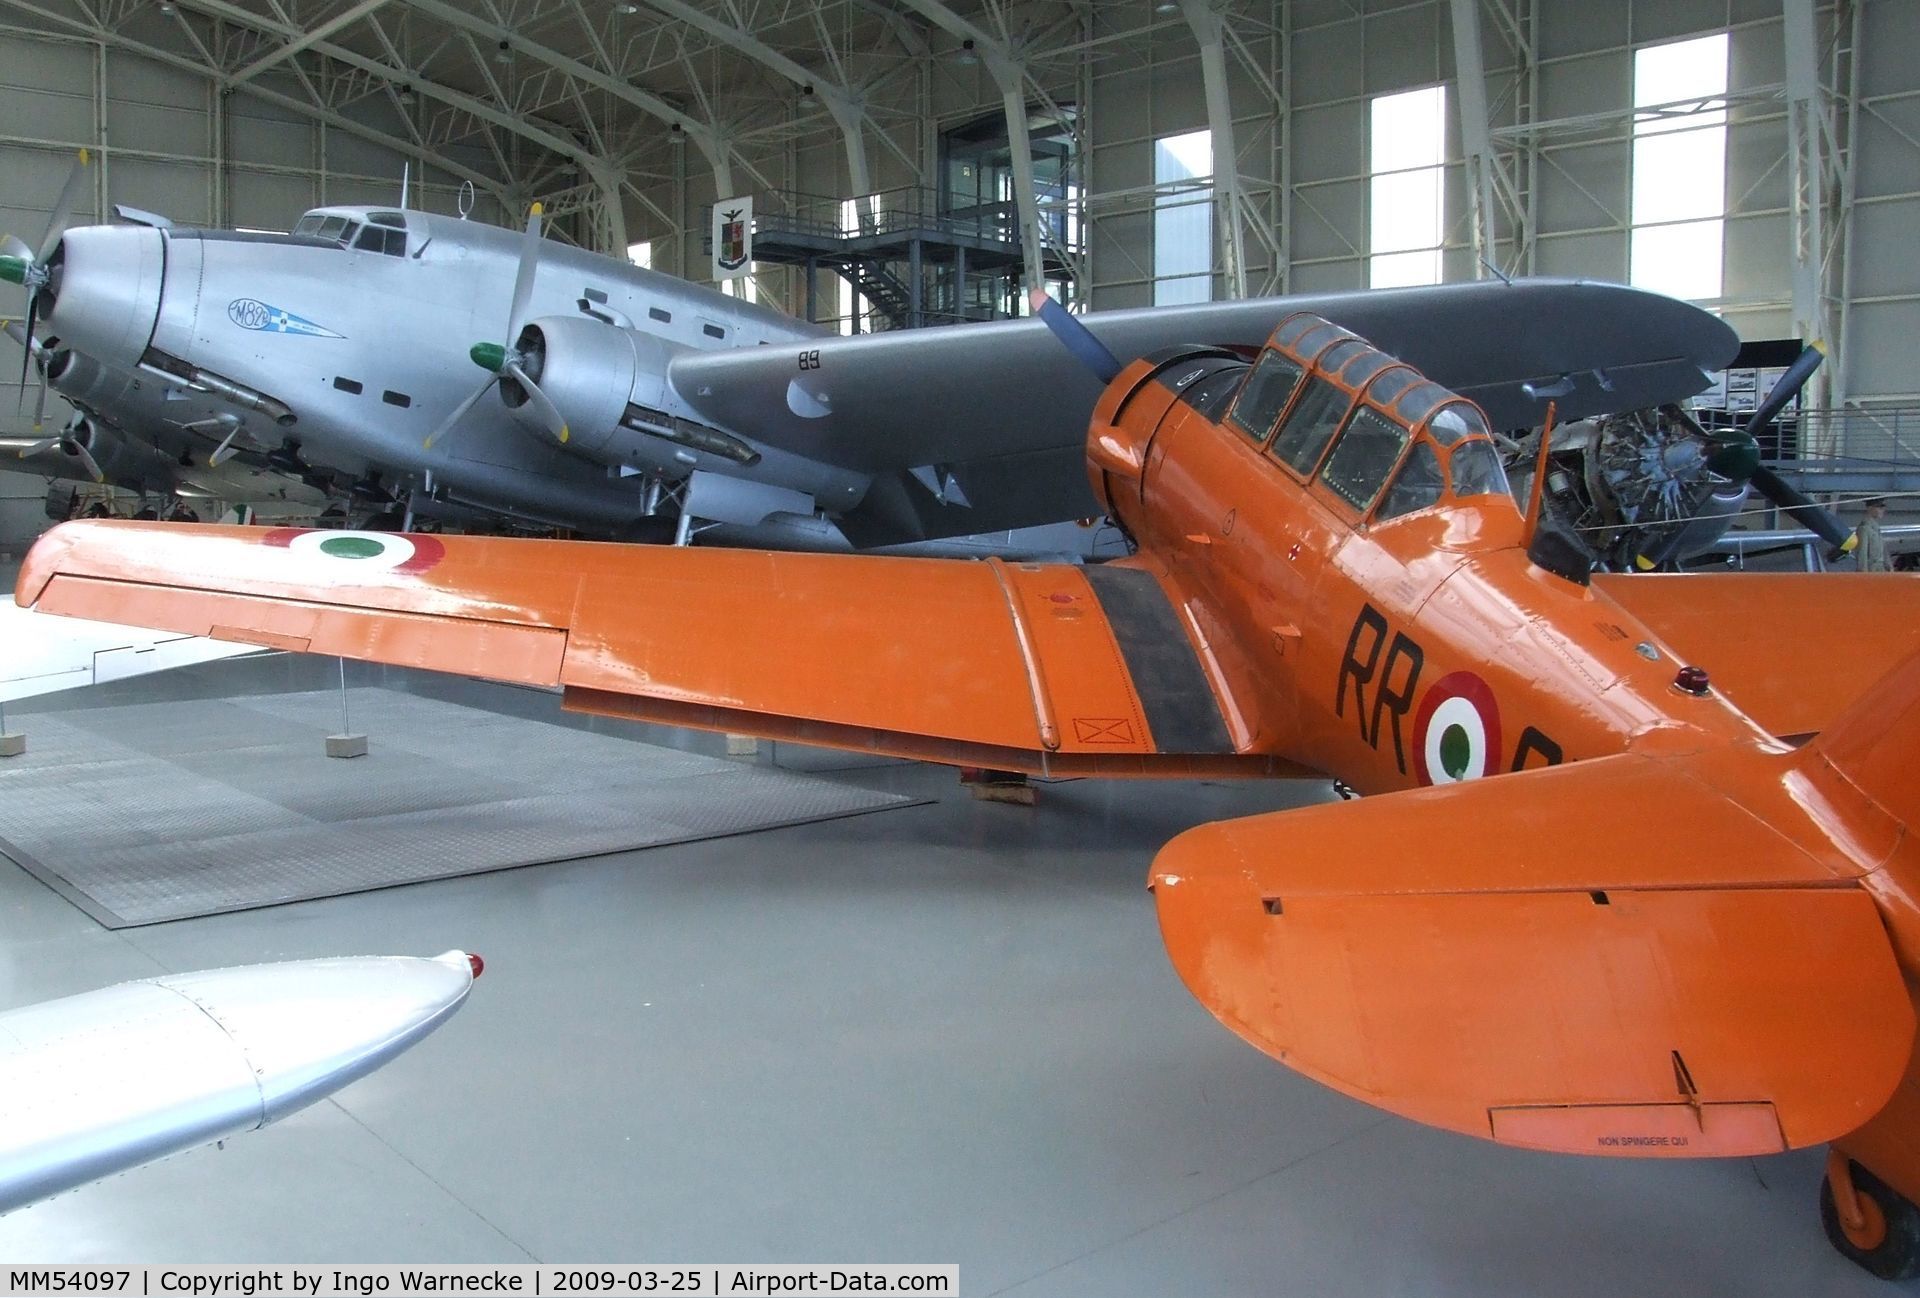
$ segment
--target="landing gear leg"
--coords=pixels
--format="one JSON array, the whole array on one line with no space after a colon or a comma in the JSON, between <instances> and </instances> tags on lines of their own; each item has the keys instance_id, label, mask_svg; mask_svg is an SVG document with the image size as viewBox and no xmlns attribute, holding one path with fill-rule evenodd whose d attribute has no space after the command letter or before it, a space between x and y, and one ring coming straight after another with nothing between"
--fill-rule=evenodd
<instances>
[{"instance_id":1,"label":"landing gear leg","mask_svg":"<svg viewBox=\"0 0 1920 1298\"><path fill-rule=\"evenodd\" d=\"M1840 1253L1879 1278L1898 1281L1920 1277L1920 1208L1837 1149L1830 1149L1819 1199L1822 1224L1830 1241Z\"/></svg>"}]
</instances>

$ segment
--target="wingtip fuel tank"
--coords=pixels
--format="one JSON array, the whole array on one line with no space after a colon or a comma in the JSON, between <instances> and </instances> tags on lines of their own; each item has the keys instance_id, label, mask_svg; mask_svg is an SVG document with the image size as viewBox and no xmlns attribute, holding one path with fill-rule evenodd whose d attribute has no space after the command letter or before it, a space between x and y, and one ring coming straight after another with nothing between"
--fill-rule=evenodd
<instances>
[{"instance_id":1,"label":"wingtip fuel tank","mask_svg":"<svg viewBox=\"0 0 1920 1298\"><path fill-rule=\"evenodd\" d=\"M8 1097L7 1123L0 1124L0 1213L90 1181L280 1120L382 1066L430 1033L460 1008L482 967L479 957L455 949L437 957L355 957L298 961L157 976L0 1013L0 1093Z\"/></svg>"}]
</instances>

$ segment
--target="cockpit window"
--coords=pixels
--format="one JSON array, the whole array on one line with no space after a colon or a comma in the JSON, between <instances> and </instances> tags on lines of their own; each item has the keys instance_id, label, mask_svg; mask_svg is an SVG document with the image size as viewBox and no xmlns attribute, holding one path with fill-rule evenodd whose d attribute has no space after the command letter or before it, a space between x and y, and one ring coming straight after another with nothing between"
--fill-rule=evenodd
<instances>
[{"instance_id":1,"label":"cockpit window","mask_svg":"<svg viewBox=\"0 0 1920 1298\"><path fill-rule=\"evenodd\" d=\"M1356 411L1339 436L1321 474L1321 480L1338 496L1357 509L1365 511L1379 492L1410 437L1408 430L1366 406Z\"/></svg>"},{"instance_id":2,"label":"cockpit window","mask_svg":"<svg viewBox=\"0 0 1920 1298\"><path fill-rule=\"evenodd\" d=\"M1454 496L1458 498L1495 494L1508 495L1510 490L1498 453L1489 439L1477 438L1460 442L1453 447L1448 456Z\"/></svg>"},{"instance_id":3,"label":"cockpit window","mask_svg":"<svg viewBox=\"0 0 1920 1298\"><path fill-rule=\"evenodd\" d=\"M1346 392L1321 378L1312 378L1283 424L1271 452L1302 475L1310 474L1352 400Z\"/></svg>"},{"instance_id":4,"label":"cockpit window","mask_svg":"<svg viewBox=\"0 0 1920 1298\"><path fill-rule=\"evenodd\" d=\"M405 256L406 234L404 230L368 225L362 229L353 246L358 249L382 253L394 256Z\"/></svg>"},{"instance_id":5,"label":"cockpit window","mask_svg":"<svg viewBox=\"0 0 1920 1298\"><path fill-rule=\"evenodd\" d=\"M1255 442L1265 442L1304 373L1293 361L1269 349L1262 353L1246 380L1232 409L1230 419Z\"/></svg>"},{"instance_id":6,"label":"cockpit window","mask_svg":"<svg viewBox=\"0 0 1920 1298\"><path fill-rule=\"evenodd\" d=\"M317 236L325 219L315 214L307 214L300 219L291 232L293 235L313 237Z\"/></svg>"},{"instance_id":7,"label":"cockpit window","mask_svg":"<svg viewBox=\"0 0 1920 1298\"><path fill-rule=\"evenodd\" d=\"M1376 521L1384 521L1430 507L1439 501L1445 487L1445 477L1437 454L1430 443L1422 439L1417 441L1383 500L1376 515Z\"/></svg>"},{"instance_id":8,"label":"cockpit window","mask_svg":"<svg viewBox=\"0 0 1920 1298\"><path fill-rule=\"evenodd\" d=\"M404 229L406 225L404 214L396 211L371 211L366 218L373 224L394 228Z\"/></svg>"},{"instance_id":9,"label":"cockpit window","mask_svg":"<svg viewBox=\"0 0 1920 1298\"><path fill-rule=\"evenodd\" d=\"M1449 445L1463 437L1472 435L1489 436L1490 430L1484 418L1476 407L1457 401L1447 405L1434 414L1429 425L1431 433L1440 444Z\"/></svg>"}]
</instances>

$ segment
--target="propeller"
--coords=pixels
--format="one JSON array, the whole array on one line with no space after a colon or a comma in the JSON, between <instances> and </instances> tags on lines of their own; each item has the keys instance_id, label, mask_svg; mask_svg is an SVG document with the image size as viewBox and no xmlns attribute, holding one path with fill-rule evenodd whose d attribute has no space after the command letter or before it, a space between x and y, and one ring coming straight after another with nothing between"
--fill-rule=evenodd
<instances>
[{"instance_id":1,"label":"propeller","mask_svg":"<svg viewBox=\"0 0 1920 1298\"><path fill-rule=\"evenodd\" d=\"M83 418L78 417L58 436L38 440L20 449L18 455L23 459L57 449L66 455L78 458L95 483L105 482L105 475L86 444L87 426Z\"/></svg>"},{"instance_id":2,"label":"propeller","mask_svg":"<svg viewBox=\"0 0 1920 1298\"><path fill-rule=\"evenodd\" d=\"M40 378L38 386L33 424L34 431L38 432L43 427L48 388L47 377L47 348L39 340L31 337L21 321L6 320L3 327L6 333L22 346L29 360L38 362ZM24 399L24 380L21 394Z\"/></svg>"},{"instance_id":3,"label":"propeller","mask_svg":"<svg viewBox=\"0 0 1920 1298\"><path fill-rule=\"evenodd\" d=\"M1124 367L1108 348L1075 317L1041 288L1029 289L1028 298L1030 307L1068 351L1096 376L1103 385L1112 381Z\"/></svg>"},{"instance_id":4,"label":"propeller","mask_svg":"<svg viewBox=\"0 0 1920 1298\"><path fill-rule=\"evenodd\" d=\"M208 467L217 468L239 453L242 448L237 443L242 434L242 426L238 417L230 413L222 413L211 418L187 423L182 426L185 430L210 434L224 433L223 438L208 458Z\"/></svg>"},{"instance_id":5,"label":"propeller","mask_svg":"<svg viewBox=\"0 0 1920 1298\"><path fill-rule=\"evenodd\" d=\"M1817 342L1807 345L1742 427L1712 434L1713 449L1707 462L1710 469L1733 482L1749 482L1760 494L1840 552L1849 552L1856 542L1852 534L1827 510L1761 463L1758 435L1802 389L1826 358L1824 347Z\"/></svg>"},{"instance_id":6,"label":"propeller","mask_svg":"<svg viewBox=\"0 0 1920 1298\"><path fill-rule=\"evenodd\" d=\"M24 410L24 396L31 363L35 354L34 335L39 316L42 295L51 280L52 270L48 262L61 236L65 231L85 180L90 161L89 150L81 148L52 210L37 251L10 234L0 241L0 279L27 287L27 299L24 330L24 354L20 380L20 408ZM44 414L45 384L43 376L36 428Z\"/></svg>"},{"instance_id":7,"label":"propeller","mask_svg":"<svg viewBox=\"0 0 1920 1298\"><path fill-rule=\"evenodd\" d=\"M538 266L542 207L537 201L532 205L521 242L521 252L504 343L484 342L474 344L468 353L475 364L490 372L489 378L465 400L429 435L424 444L429 449L454 429L466 415L495 384L514 383L540 424L561 444L568 442L571 433L563 416L524 368L530 353L524 349L526 316Z\"/></svg>"}]
</instances>

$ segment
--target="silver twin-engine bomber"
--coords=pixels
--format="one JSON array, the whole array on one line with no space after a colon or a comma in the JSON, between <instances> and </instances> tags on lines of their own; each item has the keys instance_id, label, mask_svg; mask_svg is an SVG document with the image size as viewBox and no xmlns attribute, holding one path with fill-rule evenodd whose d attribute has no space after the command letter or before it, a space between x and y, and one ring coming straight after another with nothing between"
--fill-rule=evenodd
<instances>
[{"instance_id":1,"label":"silver twin-engine bomber","mask_svg":"<svg viewBox=\"0 0 1920 1298\"><path fill-rule=\"evenodd\" d=\"M238 456L397 524L408 514L560 524L592 536L683 540L714 523L766 544L901 546L1084 518L1097 513L1085 474L1084 441L1100 386L1029 317L842 337L733 296L540 237L538 208L521 231L397 207L324 207L305 214L288 235L186 228L122 208L126 223L63 229L79 184L71 179L38 250L9 235L0 248L0 276L27 288L26 324L8 326L79 414L69 428L25 448L37 460L156 491ZM1096 312L1085 323L1115 354L1140 356L1191 343L1256 350L1285 316L1304 309L1336 322L1482 404L1497 428L1538 427L1551 400L1562 419L1662 405L1697 391L1737 345L1727 327L1676 301L1617 285L1532 279Z\"/></svg>"}]
</instances>

